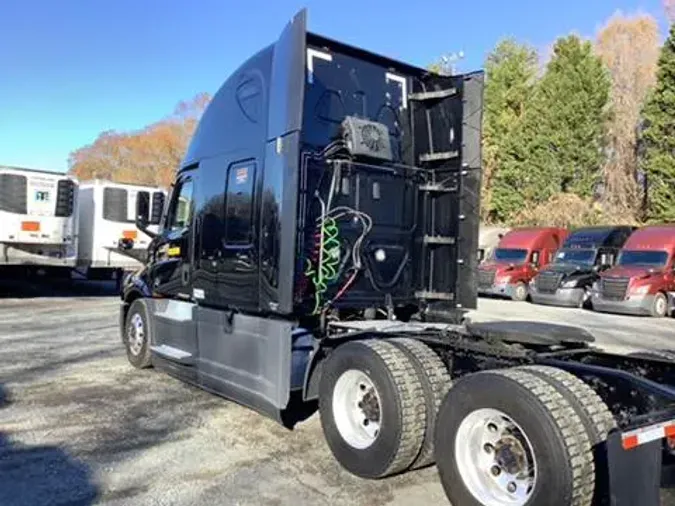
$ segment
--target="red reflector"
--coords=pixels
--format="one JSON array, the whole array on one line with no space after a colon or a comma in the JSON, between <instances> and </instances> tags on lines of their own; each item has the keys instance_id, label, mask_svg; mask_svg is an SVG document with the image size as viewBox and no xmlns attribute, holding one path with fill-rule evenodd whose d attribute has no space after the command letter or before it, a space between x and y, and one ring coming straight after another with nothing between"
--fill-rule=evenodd
<instances>
[{"instance_id":1,"label":"red reflector","mask_svg":"<svg viewBox=\"0 0 675 506\"><path fill-rule=\"evenodd\" d=\"M21 222L21 230L23 231L36 232L40 231L40 224L39 222L29 221L23 221L25 222Z\"/></svg>"},{"instance_id":2,"label":"red reflector","mask_svg":"<svg viewBox=\"0 0 675 506\"><path fill-rule=\"evenodd\" d=\"M638 437L637 435L634 435L623 438L622 445L625 450L628 450L637 447L639 442Z\"/></svg>"}]
</instances>

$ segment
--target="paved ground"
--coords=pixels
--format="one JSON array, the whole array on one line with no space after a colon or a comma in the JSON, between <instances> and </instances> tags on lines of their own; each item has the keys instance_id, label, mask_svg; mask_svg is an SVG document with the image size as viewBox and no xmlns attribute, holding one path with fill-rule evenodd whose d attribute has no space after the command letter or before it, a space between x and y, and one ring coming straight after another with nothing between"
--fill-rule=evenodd
<instances>
[{"instance_id":1,"label":"paved ground","mask_svg":"<svg viewBox=\"0 0 675 506\"><path fill-rule=\"evenodd\" d=\"M98 286L63 294L60 290L6 290L0 304L0 506L40 506L44 504L167 505L215 504L222 505L378 505L447 504L433 468L382 481L363 481L343 471L329 454L316 416L290 432L248 410L153 371L139 372L127 365L116 328L117 300ZM533 318L581 324L594 332L602 344L668 346L675 335L675 320L634 319L487 300L482 300L474 319ZM668 495L665 504L675 504L675 497Z\"/></svg>"}]
</instances>

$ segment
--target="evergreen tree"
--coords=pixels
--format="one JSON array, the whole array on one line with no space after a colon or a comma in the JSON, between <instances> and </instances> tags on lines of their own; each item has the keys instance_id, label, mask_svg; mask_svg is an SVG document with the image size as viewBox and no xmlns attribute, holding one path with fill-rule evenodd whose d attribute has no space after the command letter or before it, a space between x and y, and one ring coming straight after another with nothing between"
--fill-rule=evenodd
<instances>
[{"instance_id":1,"label":"evergreen tree","mask_svg":"<svg viewBox=\"0 0 675 506\"><path fill-rule=\"evenodd\" d=\"M648 191L646 219L652 222L662 222L675 221L675 25L671 25L669 37L662 48L658 63L657 82L646 103L643 115L645 127L641 136L644 152L641 165L646 175Z\"/></svg>"},{"instance_id":2,"label":"evergreen tree","mask_svg":"<svg viewBox=\"0 0 675 506\"><path fill-rule=\"evenodd\" d=\"M491 200L492 184L495 176L503 160L503 154L506 141L523 116L534 85L537 69L537 54L535 50L512 39L501 40L488 57L485 65L486 81L484 104L483 149L483 168L482 208L483 220L494 221L494 211Z\"/></svg>"},{"instance_id":3,"label":"evergreen tree","mask_svg":"<svg viewBox=\"0 0 675 506\"><path fill-rule=\"evenodd\" d=\"M503 162L495 177L493 203L497 219L508 220L527 207L538 205L559 193L573 193L583 197L590 196L602 178L603 154L603 130L606 123L610 86L609 76L600 59L593 53L591 44L571 35L557 40L544 75L536 86L522 120L512 134L508 136L503 153Z\"/></svg>"}]
</instances>

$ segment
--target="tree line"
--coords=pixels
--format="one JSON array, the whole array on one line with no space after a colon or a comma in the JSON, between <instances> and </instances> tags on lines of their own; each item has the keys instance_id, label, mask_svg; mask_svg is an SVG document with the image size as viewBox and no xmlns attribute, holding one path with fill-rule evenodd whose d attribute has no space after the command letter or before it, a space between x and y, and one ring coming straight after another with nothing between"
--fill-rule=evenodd
<instances>
[{"instance_id":1,"label":"tree line","mask_svg":"<svg viewBox=\"0 0 675 506\"><path fill-rule=\"evenodd\" d=\"M483 171L481 218L485 223L574 226L603 223L638 223L675 221L675 26L671 24L669 36L661 43L657 19L647 14L627 15L614 14L591 41L574 34L558 38L545 55L526 44L510 38L501 39L485 61L486 83L484 100ZM103 131L93 143L75 150L68 159L69 172L82 179L100 178L168 187L171 183L199 119L211 96L202 92L188 101L180 102L171 115L136 132ZM675 14L675 0L666 0L666 11ZM432 65L431 70L441 72L441 65Z\"/></svg>"},{"instance_id":2,"label":"tree line","mask_svg":"<svg viewBox=\"0 0 675 506\"><path fill-rule=\"evenodd\" d=\"M548 55L542 55L529 45L510 38L501 40L488 56L484 66L486 74L483 147L482 222L516 225L550 225L573 226L607 223L675 222L675 46L675 28L671 25L669 37L661 44L657 20L651 16L642 14L629 16L617 13L608 20L592 41L573 34L557 38Z\"/></svg>"}]
</instances>

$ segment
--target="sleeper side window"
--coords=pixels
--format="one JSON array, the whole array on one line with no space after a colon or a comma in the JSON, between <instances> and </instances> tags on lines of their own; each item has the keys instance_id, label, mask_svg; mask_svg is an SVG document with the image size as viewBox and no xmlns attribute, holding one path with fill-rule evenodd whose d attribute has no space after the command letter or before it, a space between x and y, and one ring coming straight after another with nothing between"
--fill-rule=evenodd
<instances>
[{"instance_id":1,"label":"sleeper side window","mask_svg":"<svg viewBox=\"0 0 675 506\"><path fill-rule=\"evenodd\" d=\"M241 246L250 245L253 239L253 195L256 166L254 160L231 165L228 170L225 209L225 246Z\"/></svg>"},{"instance_id":2,"label":"sleeper side window","mask_svg":"<svg viewBox=\"0 0 675 506\"><path fill-rule=\"evenodd\" d=\"M167 224L166 228L171 231L175 231L182 230L188 227L191 218L193 194L193 180L189 177L177 183L174 189L174 194L168 214L167 219Z\"/></svg>"}]
</instances>

